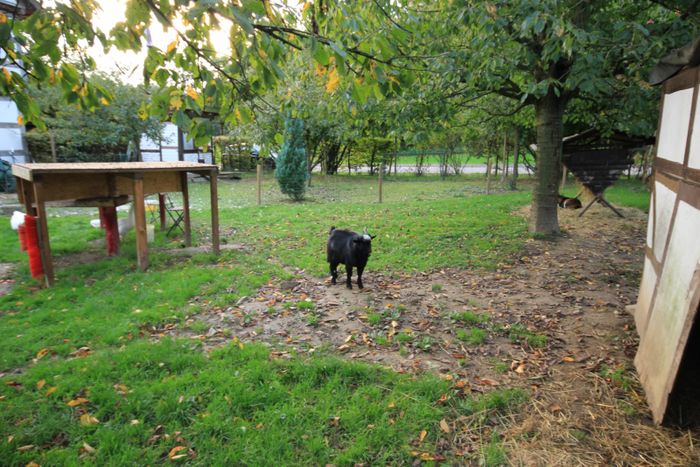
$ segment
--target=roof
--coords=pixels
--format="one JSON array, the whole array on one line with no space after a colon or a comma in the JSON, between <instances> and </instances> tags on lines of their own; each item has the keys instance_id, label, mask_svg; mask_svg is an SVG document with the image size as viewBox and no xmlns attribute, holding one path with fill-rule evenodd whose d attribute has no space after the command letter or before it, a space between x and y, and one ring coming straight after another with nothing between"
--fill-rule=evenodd
<instances>
[{"instance_id":1,"label":"roof","mask_svg":"<svg viewBox=\"0 0 700 467\"><path fill-rule=\"evenodd\" d=\"M15 17L24 18L31 15L37 10L41 8L41 6L39 2L35 0L0 0L0 11L7 13Z\"/></svg>"},{"instance_id":2,"label":"roof","mask_svg":"<svg viewBox=\"0 0 700 467\"><path fill-rule=\"evenodd\" d=\"M668 54L662 58L652 70L649 79L650 84L655 85L660 84L675 75L684 68L689 68L695 66L700 65L700 37L691 42L691 43L679 48L673 50Z\"/></svg>"}]
</instances>

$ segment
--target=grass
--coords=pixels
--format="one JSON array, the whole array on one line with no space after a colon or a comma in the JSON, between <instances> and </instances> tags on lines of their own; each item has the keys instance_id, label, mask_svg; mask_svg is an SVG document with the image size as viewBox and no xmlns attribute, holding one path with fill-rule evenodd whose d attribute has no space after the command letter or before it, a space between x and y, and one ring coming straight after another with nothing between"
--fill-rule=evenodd
<instances>
[{"instance_id":1,"label":"grass","mask_svg":"<svg viewBox=\"0 0 700 467\"><path fill-rule=\"evenodd\" d=\"M487 333L485 330L477 328L470 328L465 330L463 329L458 329L456 333L457 338L462 341L470 345L475 346L481 345L485 342L487 337Z\"/></svg>"},{"instance_id":2,"label":"grass","mask_svg":"<svg viewBox=\"0 0 700 467\"><path fill-rule=\"evenodd\" d=\"M547 336L535 334L527 329L524 325L517 323L510 326L508 333L509 339L513 342L525 342L530 348L543 348L547 346L548 341Z\"/></svg>"},{"instance_id":3,"label":"grass","mask_svg":"<svg viewBox=\"0 0 700 467\"><path fill-rule=\"evenodd\" d=\"M483 177L387 177L384 187L384 204L377 204L376 179L360 176L314 177L306 204L287 203L267 176L264 187L265 206L256 207L253 179L220 183L221 230L224 241L244 243L249 249L224 251L218 259L204 253L190 257L174 256L164 249L181 247L181 241L157 233L148 272L137 271L133 232L124 240L121 256L107 259L93 242L102 236L87 223L96 214L67 215L55 210L49 220L53 253L57 261L57 285L44 290L30 279L25 254L20 253L16 234L7 227L0 229L0 261L14 263L16 284L11 293L0 298L0 457L6 465L155 464L182 454L182 461L202 465L249 464L303 464L370 465L414 463L412 442L426 429L420 451L439 452L449 441L439 428L439 420L479 414L482 427L490 426L489 415L515 410L527 394L500 390L447 404L436 403L449 389L449 383L429 376L411 377L317 353L279 361L266 347L241 344L235 335L225 347L206 353L197 340L171 340L164 336L168 328L187 328L203 334L208 326L192 317L206 311L221 312L271 281L289 278L294 267L319 276L327 274L322 252L330 225L360 229L366 225L376 237L368 271L416 272L447 266L494 268L519 250L527 238L525 220L510 214L531 199L528 191L506 192L483 197ZM191 185L194 242L208 236L208 185ZM507 459L498 438L486 436L481 451L469 460L495 464ZM430 338L401 331L394 338L403 356L412 348L428 350L436 345ZM313 301L287 301L278 308L301 310L311 326L318 318ZM489 316L462 311L451 318L480 332ZM370 322L399 319L405 305L367 315ZM642 194L628 196L631 204ZM68 402L86 400L71 408ZM272 305L266 312L278 313Z\"/></svg>"}]
</instances>

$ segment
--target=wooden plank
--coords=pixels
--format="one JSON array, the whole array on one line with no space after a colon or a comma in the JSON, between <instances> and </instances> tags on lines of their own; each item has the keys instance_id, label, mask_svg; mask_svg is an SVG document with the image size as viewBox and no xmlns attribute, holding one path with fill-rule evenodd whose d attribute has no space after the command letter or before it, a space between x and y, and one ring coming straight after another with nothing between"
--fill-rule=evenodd
<instances>
[{"instance_id":1,"label":"wooden plank","mask_svg":"<svg viewBox=\"0 0 700 467\"><path fill-rule=\"evenodd\" d=\"M207 172L216 167L215 165L183 161L174 161L170 162L125 162L103 163L27 163L13 164L13 174L30 181L35 174L53 173L128 173L158 171L202 171Z\"/></svg>"},{"instance_id":2,"label":"wooden plank","mask_svg":"<svg viewBox=\"0 0 700 467\"><path fill-rule=\"evenodd\" d=\"M669 94L694 87L696 83L696 68L691 68L682 71L676 75L664 82L663 89L664 87L664 94Z\"/></svg>"},{"instance_id":3,"label":"wooden plank","mask_svg":"<svg viewBox=\"0 0 700 467\"><path fill-rule=\"evenodd\" d=\"M190 214L189 203L188 182L187 177L187 173L180 173L181 181L181 189L183 201L184 227L185 243L187 247L191 246L192 241L191 234Z\"/></svg>"},{"instance_id":4,"label":"wooden plank","mask_svg":"<svg viewBox=\"0 0 700 467\"><path fill-rule=\"evenodd\" d=\"M107 198L114 195L123 194L118 192L110 193L110 185L106 174L97 173L93 174L61 173L46 173L41 175L44 186L44 191L45 201L56 201L82 199L97 198Z\"/></svg>"},{"instance_id":5,"label":"wooden plank","mask_svg":"<svg viewBox=\"0 0 700 467\"><path fill-rule=\"evenodd\" d=\"M166 228L166 212L165 199L165 195L161 193L158 194L159 212L160 228L163 232Z\"/></svg>"},{"instance_id":6,"label":"wooden plank","mask_svg":"<svg viewBox=\"0 0 700 467\"><path fill-rule=\"evenodd\" d=\"M215 255L219 255L220 251L219 224L218 202L217 177L216 171L212 170L210 178L210 204L212 228L212 250Z\"/></svg>"},{"instance_id":7,"label":"wooden plank","mask_svg":"<svg viewBox=\"0 0 700 467\"><path fill-rule=\"evenodd\" d=\"M46 286L49 287L53 285L55 279L50 244L46 210L43 195L43 189L41 177L35 177L33 182L34 196L36 207L37 221L38 223L37 228L39 240L39 248L43 267Z\"/></svg>"},{"instance_id":8,"label":"wooden plank","mask_svg":"<svg viewBox=\"0 0 700 467\"><path fill-rule=\"evenodd\" d=\"M25 213L31 215L36 216L36 211L33 205L34 196L33 189L30 182L20 178L16 178L18 182L20 182L17 186L18 190L18 194L21 193L21 200L24 205L25 209Z\"/></svg>"},{"instance_id":9,"label":"wooden plank","mask_svg":"<svg viewBox=\"0 0 700 467\"><path fill-rule=\"evenodd\" d=\"M136 177L133 181L135 225L137 253L137 263L140 270L143 271L147 269L149 264L148 259L147 233L145 213L145 201L143 185L143 179Z\"/></svg>"}]
</instances>

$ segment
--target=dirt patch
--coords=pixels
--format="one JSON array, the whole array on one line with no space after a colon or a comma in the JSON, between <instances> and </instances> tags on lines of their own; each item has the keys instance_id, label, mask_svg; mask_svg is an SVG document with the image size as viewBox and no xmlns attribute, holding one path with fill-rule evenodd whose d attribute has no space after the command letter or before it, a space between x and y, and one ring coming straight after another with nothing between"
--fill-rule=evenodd
<instances>
[{"instance_id":1,"label":"dirt patch","mask_svg":"<svg viewBox=\"0 0 700 467\"><path fill-rule=\"evenodd\" d=\"M605 208L596 205L580 219L577 211L560 211L560 223L565 233L555 241L528 241L520 254L494 272L448 269L412 275L385 275L369 268L365 275L365 289L346 290L345 285L308 277L299 270L293 280L267 284L254 295L225 308L205 308L201 314L188 318L186 329L153 330L202 340L206 348L224 344L234 338L244 342L261 341L274 346L279 357L293 352L331 351L349 358L381 364L399 372L435 372L453 380L466 381L471 392L483 392L502 387L527 387L533 396L520 412L501 427L513 462L525 465L659 464L698 464L700 458L692 443L697 442L696 434L654 427L633 369L633 358L638 344L632 318L624 309L636 300L643 261L646 214L634 209L622 209L626 219L621 219Z\"/></svg>"},{"instance_id":2,"label":"dirt patch","mask_svg":"<svg viewBox=\"0 0 700 467\"><path fill-rule=\"evenodd\" d=\"M13 278L13 273L15 265L11 263L0 263L0 296L8 294L12 289L14 287L15 281Z\"/></svg>"}]
</instances>

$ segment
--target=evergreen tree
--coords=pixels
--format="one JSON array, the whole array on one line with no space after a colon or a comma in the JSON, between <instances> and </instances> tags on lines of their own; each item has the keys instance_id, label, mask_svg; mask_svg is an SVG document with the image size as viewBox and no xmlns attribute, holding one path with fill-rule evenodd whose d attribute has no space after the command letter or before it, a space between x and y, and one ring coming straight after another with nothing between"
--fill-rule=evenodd
<instances>
[{"instance_id":1,"label":"evergreen tree","mask_svg":"<svg viewBox=\"0 0 700 467\"><path fill-rule=\"evenodd\" d=\"M301 201L304 197L308 177L306 155L306 151L304 145L302 120L298 119L288 118L285 122L284 142L278 158L275 173L282 192L287 195L295 201Z\"/></svg>"}]
</instances>

